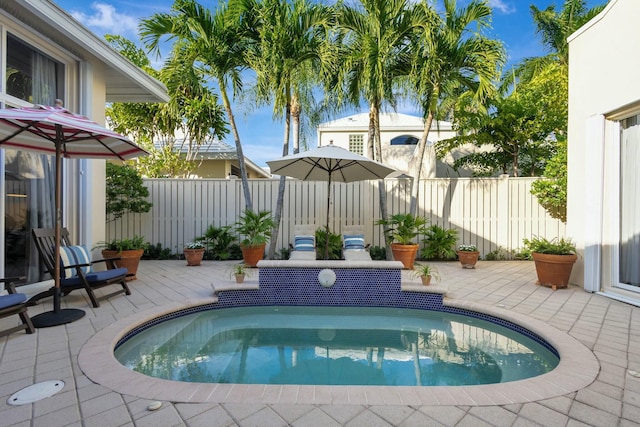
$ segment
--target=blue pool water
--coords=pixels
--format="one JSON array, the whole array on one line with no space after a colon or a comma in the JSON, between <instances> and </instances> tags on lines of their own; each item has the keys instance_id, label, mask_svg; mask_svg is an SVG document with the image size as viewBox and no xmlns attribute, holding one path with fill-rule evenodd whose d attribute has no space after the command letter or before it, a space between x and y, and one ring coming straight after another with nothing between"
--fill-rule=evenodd
<instances>
[{"instance_id":1,"label":"blue pool water","mask_svg":"<svg viewBox=\"0 0 640 427\"><path fill-rule=\"evenodd\" d=\"M173 318L132 334L116 347L115 356L126 367L152 377L189 382L259 384L361 385L421 385L425 386L491 384L519 380L543 374L555 368L559 362L558 357L545 345L516 331L482 319L438 311L368 307L267 306L231 308L208 310Z\"/></svg>"}]
</instances>

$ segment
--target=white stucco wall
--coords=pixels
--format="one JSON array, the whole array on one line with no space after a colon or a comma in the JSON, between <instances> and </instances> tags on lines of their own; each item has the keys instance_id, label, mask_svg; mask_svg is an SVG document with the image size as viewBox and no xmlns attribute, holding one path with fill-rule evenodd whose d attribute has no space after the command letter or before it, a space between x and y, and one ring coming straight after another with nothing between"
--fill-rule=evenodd
<instances>
[{"instance_id":1,"label":"white stucco wall","mask_svg":"<svg viewBox=\"0 0 640 427\"><path fill-rule=\"evenodd\" d=\"M611 0L604 11L569 38L569 54L568 207L567 235L575 240L582 255L573 271L572 283L583 285L593 279L596 286L605 287L611 284L612 250L617 243L617 176L619 169L617 121L640 111L640 74L640 32L637 27L640 14L640 0ZM602 271L598 271L597 265L602 266Z\"/></svg>"}]
</instances>

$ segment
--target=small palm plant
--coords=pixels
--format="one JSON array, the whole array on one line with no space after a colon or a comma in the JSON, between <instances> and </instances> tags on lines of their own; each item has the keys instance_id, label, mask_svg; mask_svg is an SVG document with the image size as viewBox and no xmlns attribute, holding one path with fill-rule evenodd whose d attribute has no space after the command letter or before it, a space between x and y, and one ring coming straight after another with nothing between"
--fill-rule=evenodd
<instances>
[{"instance_id":1,"label":"small palm plant","mask_svg":"<svg viewBox=\"0 0 640 427\"><path fill-rule=\"evenodd\" d=\"M439 271L434 267L430 265L426 264L416 264L413 272L413 276L417 278L421 278L423 285L430 285L431 280L440 281Z\"/></svg>"},{"instance_id":2,"label":"small palm plant","mask_svg":"<svg viewBox=\"0 0 640 427\"><path fill-rule=\"evenodd\" d=\"M266 244L271 236L272 230L275 224L270 211L266 211L254 212L250 210L245 210L240 216L235 225L235 229L237 232L246 237L241 242L241 244L247 247L254 247Z\"/></svg>"}]
</instances>

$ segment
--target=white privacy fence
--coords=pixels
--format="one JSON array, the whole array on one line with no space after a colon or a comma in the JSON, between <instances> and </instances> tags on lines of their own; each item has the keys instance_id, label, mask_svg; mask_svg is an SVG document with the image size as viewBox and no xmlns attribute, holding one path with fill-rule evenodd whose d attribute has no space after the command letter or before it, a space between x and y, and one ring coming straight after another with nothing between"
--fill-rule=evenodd
<instances>
[{"instance_id":1,"label":"white privacy fence","mask_svg":"<svg viewBox=\"0 0 640 427\"><path fill-rule=\"evenodd\" d=\"M537 236L551 238L565 236L565 226L561 221L551 218L530 193L531 184L536 178L504 178L482 178L427 179L420 182L418 215L424 215L433 224L458 230L458 243L477 244L482 256L497 249L514 250L522 248L522 239ZM203 234L209 225L221 226L234 224L244 208L244 199L240 179L147 179L144 184L149 188L153 210L144 214L129 214L118 220L107 222L107 240L141 235L152 244L159 243L175 252L181 252L184 244ZM332 202L330 208L330 229L338 234L345 225L365 225L366 241L375 246L384 246L382 227L374 224L380 218L378 181L332 184ZM287 247L292 240L293 225L315 225L318 229L326 224L327 182L309 182L287 179L282 219L276 248ZM254 179L250 181L254 210L275 211L279 180ZM410 201L410 179L386 179L385 183L388 195L389 215L408 212Z\"/></svg>"}]
</instances>

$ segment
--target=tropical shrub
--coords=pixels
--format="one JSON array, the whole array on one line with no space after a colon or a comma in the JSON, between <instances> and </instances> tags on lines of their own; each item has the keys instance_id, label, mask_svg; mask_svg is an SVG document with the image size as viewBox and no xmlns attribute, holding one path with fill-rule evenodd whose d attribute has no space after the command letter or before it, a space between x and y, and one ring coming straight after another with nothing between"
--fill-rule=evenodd
<instances>
[{"instance_id":1,"label":"tropical shrub","mask_svg":"<svg viewBox=\"0 0 640 427\"><path fill-rule=\"evenodd\" d=\"M137 213L145 213L150 211L152 204L147 199L149 196L148 188L144 186L142 178L136 170L126 165L118 165L107 161L106 166L106 212L107 216L111 215L111 221L120 218L125 214L130 212Z\"/></svg>"},{"instance_id":2,"label":"tropical shrub","mask_svg":"<svg viewBox=\"0 0 640 427\"><path fill-rule=\"evenodd\" d=\"M320 228L315 231L316 247L316 254L319 259L324 259L326 250L327 236L328 234L329 244L328 259L341 259L342 253L342 238L340 234L336 234L329 232L325 229Z\"/></svg>"},{"instance_id":3,"label":"tropical shrub","mask_svg":"<svg viewBox=\"0 0 640 427\"><path fill-rule=\"evenodd\" d=\"M421 252L421 258L426 259L435 259L446 260L455 259L456 255L455 247L458 234L456 229L444 229L444 228L434 224L426 229L424 242L425 246Z\"/></svg>"}]
</instances>

